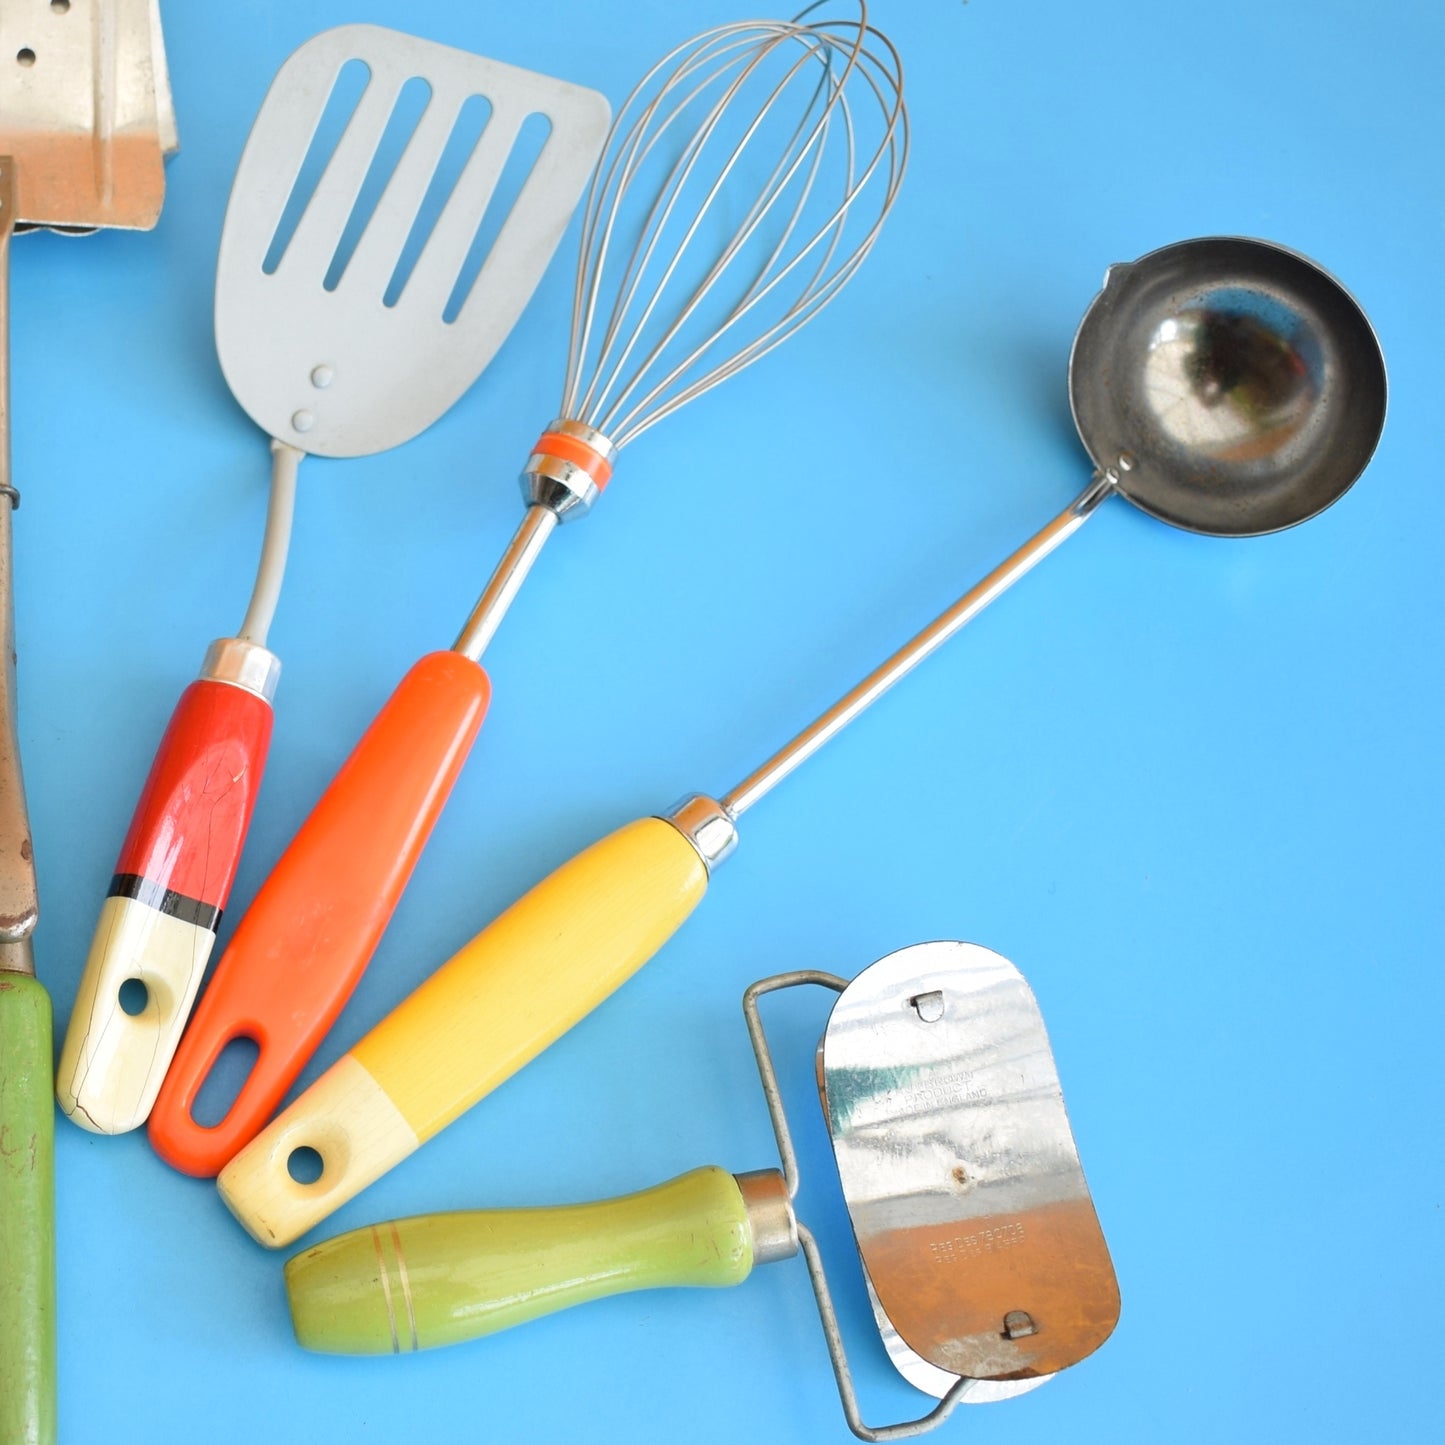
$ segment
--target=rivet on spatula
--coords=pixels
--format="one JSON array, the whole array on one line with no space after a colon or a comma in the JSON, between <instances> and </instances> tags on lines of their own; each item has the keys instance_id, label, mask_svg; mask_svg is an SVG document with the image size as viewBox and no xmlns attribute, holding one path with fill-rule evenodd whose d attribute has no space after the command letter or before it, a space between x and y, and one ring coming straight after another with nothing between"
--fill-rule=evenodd
<instances>
[{"instance_id":1,"label":"rivet on spatula","mask_svg":"<svg viewBox=\"0 0 1445 1445\"><path fill-rule=\"evenodd\" d=\"M1004 1317L1004 1336L1012 1340L1033 1335L1037 1332L1037 1326L1029 1314L1022 1310L1011 1310Z\"/></svg>"},{"instance_id":2,"label":"rivet on spatula","mask_svg":"<svg viewBox=\"0 0 1445 1445\"><path fill-rule=\"evenodd\" d=\"M914 996L909 1001L921 1020L926 1023L935 1023L944 1016L944 999L941 991L935 990Z\"/></svg>"}]
</instances>

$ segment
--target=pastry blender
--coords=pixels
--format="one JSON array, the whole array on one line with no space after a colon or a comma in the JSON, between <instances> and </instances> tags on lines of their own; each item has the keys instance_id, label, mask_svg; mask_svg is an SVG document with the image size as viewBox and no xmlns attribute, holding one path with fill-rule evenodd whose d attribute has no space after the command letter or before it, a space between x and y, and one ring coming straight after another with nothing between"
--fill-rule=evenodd
<instances>
[{"instance_id":1,"label":"pastry blender","mask_svg":"<svg viewBox=\"0 0 1445 1445\"><path fill-rule=\"evenodd\" d=\"M859 1438L883 1441L930 1430L958 1405L1021 1393L1096 1350L1114 1329L1120 1304L1116 1280L1071 1133L1045 1028L1030 988L1013 964L984 947L935 941L891 953L849 982L826 972L801 971L763 979L747 990L744 1007L784 1167L734 1176L712 1165L625 1198L574 1206L436 1214L360 1228L317 1245L287 1262L286 1280L297 1338L307 1349L350 1354L405 1353L484 1335L601 1296L663 1285L734 1285L758 1263L805 1256L848 1423ZM890 1358L905 1377L941 1402L918 1420L874 1429L862 1421L820 1250L794 1209L799 1168L757 1002L764 993L810 983L838 991L817 1057L820 1095L873 1308Z\"/></svg>"}]
</instances>

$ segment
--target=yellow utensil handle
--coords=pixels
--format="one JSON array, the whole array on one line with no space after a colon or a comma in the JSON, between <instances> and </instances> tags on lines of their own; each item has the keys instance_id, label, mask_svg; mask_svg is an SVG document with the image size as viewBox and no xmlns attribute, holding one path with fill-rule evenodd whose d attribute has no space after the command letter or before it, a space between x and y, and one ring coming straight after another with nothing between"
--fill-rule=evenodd
<instances>
[{"instance_id":1,"label":"yellow utensil handle","mask_svg":"<svg viewBox=\"0 0 1445 1445\"><path fill-rule=\"evenodd\" d=\"M585 850L537 885L431 976L228 1164L217 1181L223 1198L245 1227L262 1243L275 1248L292 1242L505 1080L617 989L672 936L706 892L707 870L692 845L670 823L651 817L632 823ZM287 1163L302 1148L321 1156L321 1177L305 1185L292 1178Z\"/></svg>"},{"instance_id":2,"label":"yellow utensil handle","mask_svg":"<svg viewBox=\"0 0 1445 1445\"><path fill-rule=\"evenodd\" d=\"M711 1165L626 1197L581 1205L426 1215L357 1229L324 1242L287 1261L285 1279L296 1338L305 1349L342 1354L406 1353L480 1337L592 1299L642 1289L682 1286L729 1286L745 1280L753 1264L752 1236L744 1201L733 1175Z\"/></svg>"}]
</instances>

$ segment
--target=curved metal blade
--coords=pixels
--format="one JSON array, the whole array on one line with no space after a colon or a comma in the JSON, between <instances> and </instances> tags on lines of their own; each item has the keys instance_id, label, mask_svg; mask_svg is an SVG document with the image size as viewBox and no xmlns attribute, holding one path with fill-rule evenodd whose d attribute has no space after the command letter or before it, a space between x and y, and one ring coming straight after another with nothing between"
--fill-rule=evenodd
<instances>
[{"instance_id":1,"label":"curved metal blade","mask_svg":"<svg viewBox=\"0 0 1445 1445\"><path fill-rule=\"evenodd\" d=\"M892 1324L877 1297L877 1293L865 1268L864 1281L882 1341L890 1362L906 1381L921 1392L941 1400L951 1391L961 1378L931 1364L908 1347ZM994 1403L1032 1391L1052 1379L1054 1375L1042 1375L1015 1381L972 1380L961 1397L961 1404Z\"/></svg>"},{"instance_id":2,"label":"curved metal blade","mask_svg":"<svg viewBox=\"0 0 1445 1445\"><path fill-rule=\"evenodd\" d=\"M978 1380L1017 1381L1054 1373L1087 1356L1109 1336L1119 1316L1118 1287L1072 1137L1045 1029L1029 986L1009 961L977 945L947 942L918 945L888 956L858 975L835 1004L821 1047L819 1083L858 1248L882 1313L914 1356L949 1374Z\"/></svg>"}]
</instances>

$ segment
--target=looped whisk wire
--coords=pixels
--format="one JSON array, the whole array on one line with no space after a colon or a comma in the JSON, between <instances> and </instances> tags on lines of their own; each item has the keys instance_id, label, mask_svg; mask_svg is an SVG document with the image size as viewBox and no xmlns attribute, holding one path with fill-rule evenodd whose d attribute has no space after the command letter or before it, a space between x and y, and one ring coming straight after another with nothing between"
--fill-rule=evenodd
<instances>
[{"instance_id":1,"label":"looped whisk wire","mask_svg":"<svg viewBox=\"0 0 1445 1445\"><path fill-rule=\"evenodd\" d=\"M858 0L856 18L807 20L822 0L791 21L750 21L721 26L683 43L652 68L630 95L616 118L587 195L561 416L586 423L621 447L664 417L755 361L802 327L836 296L868 254L897 195L907 160L908 129L899 56L888 38L868 24L865 0ZM769 147L778 157L759 188L755 155Z\"/></svg>"}]
</instances>

